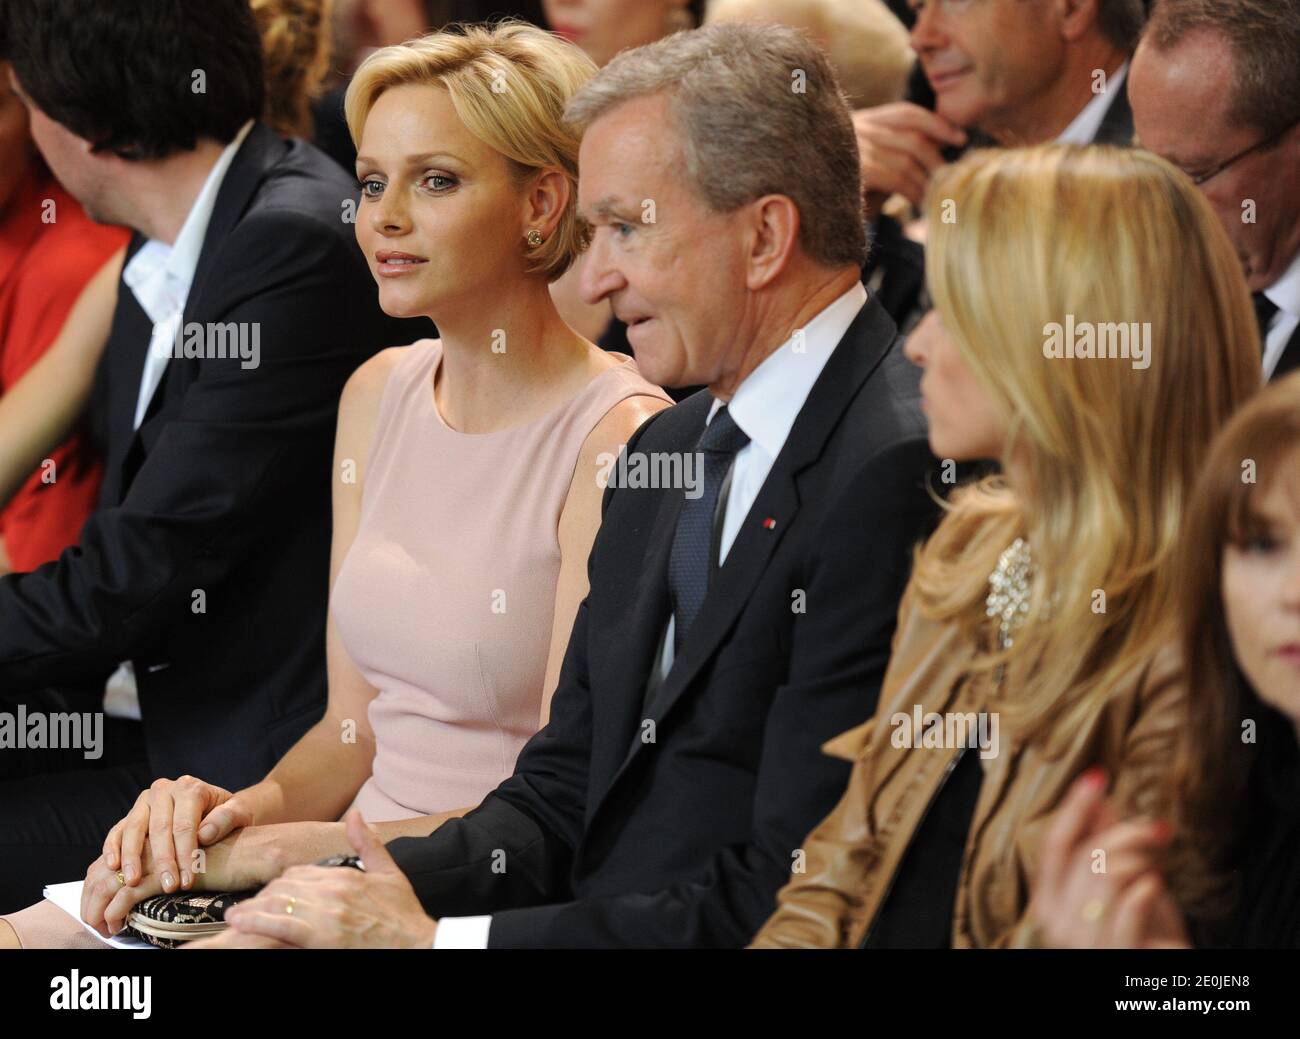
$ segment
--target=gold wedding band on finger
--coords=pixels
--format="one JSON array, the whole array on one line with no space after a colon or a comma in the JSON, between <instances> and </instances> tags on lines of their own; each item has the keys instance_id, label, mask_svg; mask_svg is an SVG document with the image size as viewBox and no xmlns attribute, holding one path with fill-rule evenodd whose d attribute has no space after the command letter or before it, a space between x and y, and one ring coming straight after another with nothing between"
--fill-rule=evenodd
<instances>
[{"instance_id":1,"label":"gold wedding band on finger","mask_svg":"<svg viewBox=\"0 0 1300 1039\"><path fill-rule=\"evenodd\" d=\"M295 906L297 901L296 897L292 896L287 896L288 900L284 910L286 914L293 915Z\"/></svg>"},{"instance_id":2,"label":"gold wedding band on finger","mask_svg":"<svg viewBox=\"0 0 1300 1039\"><path fill-rule=\"evenodd\" d=\"M123 871L116 871L115 875L119 882L122 887L126 886L126 880Z\"/></svg>"},{"instance_id":3,"label":"gold wedding band on finger","mask_svg":"<svg viewBox=\"0 0 1300 1039\"><path fill-rule=\"evenodd\" d=\"M1100 920L1105 913L1106 907L1104 900L1097 898L1088 901L1082 908L1080 915L1085 922L1094 923Z\"/></svg>"}]
</instances>

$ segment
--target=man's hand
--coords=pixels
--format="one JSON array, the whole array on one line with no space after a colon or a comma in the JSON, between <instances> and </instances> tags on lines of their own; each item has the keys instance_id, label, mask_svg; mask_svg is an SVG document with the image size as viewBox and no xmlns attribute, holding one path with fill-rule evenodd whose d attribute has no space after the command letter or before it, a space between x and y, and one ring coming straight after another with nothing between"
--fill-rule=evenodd
<instances>
[{"instance_id":1,"label":"man's hand","mask_svg":"<svg viewBox=\"0 0 1300 1039\"><path fill-rule=\"evenodd\" d=\"M853 112L853 120L859 148L863 192L878 203L895 193L903 195L916 207L922 206L932 175L945 164L941 152L944 147L965 145L968 137L963 130L934 113L910 102L898 102Z\"/></svg>"},{"instance_id":2,"label":"man's hand","mask_svg":"<svg viewBox=\"0 0 1300 1039\"><path fill-rule=\"evenodd\" d=\"M233 907L225 914L231 929L220 939L196 943L194 947L265 947L266 938L296 948L432 948L437 923L425 914L407 878L395 864L378 837L354 809L346 818L348 839L366 867L364 872L348 868L295 866L252 898Z\"/></svg>"},{"instance_id":3,"label":"man's hand","mask_svg":"<svg viewBox=\"0 0 1300 1039\"><path fill-rule=\"evenodd\" d=\"M140 858L147 836L163 891L190 890L194 882L192 866L197 845L211 845L238 828L252 825L252 816L229 791L189 776L175 780L159 779L139 795L131 811L109 831L103 846L104 858L109 868L122 871L127 884L136 884L144 874Z\"/></svg>"},{"instance_id":4,"label":"man's hand","mask_svg":"<svg viewBox=\"0 0 1300 1039\"><path fill-rule=\"evenodd\" d=\"M1072 948L1155 948L1188 947L1190 943L1180 911L1169 894L1154 860L1155 851L1168 842L1172 832L1166 824L1143 820L1119 821L1105 799L1105 778L1097 769L1077 779L1058 810L1046 835L1029 910L1044 946Z\"/></svg>"}]
</instances>

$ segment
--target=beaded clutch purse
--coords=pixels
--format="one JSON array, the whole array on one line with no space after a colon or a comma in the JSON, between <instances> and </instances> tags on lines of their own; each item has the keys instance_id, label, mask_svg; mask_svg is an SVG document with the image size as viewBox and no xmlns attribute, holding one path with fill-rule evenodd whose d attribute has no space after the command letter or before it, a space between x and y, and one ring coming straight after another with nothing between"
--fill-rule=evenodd
<instances>
[{"instance_id":1,"label":"beaded clutch purse","mask_svg":"<svg viewBox=\"0 0 1300 1039\"><path fill-rule=\"evenodd\" d=\"M218 935L228 928L223 916L230 907L257 894L253 889L239 892L181 892L153 896L138 903L128 917L126 931L160 948L173 949L189 942ZM317 865L361 868L359 857L339 855L322 861Z\"/></svg>"},{"instance_id":2,"label":"beaded clutch purse","mask_svg":"<svg viewBox=\"0 0 1300 1039\"><path fill-rule=\"evenodd\" d=\"M127 931L145 941L162 948L176 948L186 943L222 933L228 925L224 921L224 912L238 902L253 895L253 890L235 893L180 892L153 896L138 903L129 915Z\"/></svg>"}]
</instances>

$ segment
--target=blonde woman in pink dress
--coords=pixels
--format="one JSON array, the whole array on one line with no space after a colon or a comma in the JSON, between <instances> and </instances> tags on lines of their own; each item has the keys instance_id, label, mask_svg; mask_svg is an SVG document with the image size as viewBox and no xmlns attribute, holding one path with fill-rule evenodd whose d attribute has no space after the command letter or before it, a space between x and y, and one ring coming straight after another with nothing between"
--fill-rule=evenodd
<instances>
[{"instance_id":1,"label":"blonde woman in pink dress","mask_svg":"<svg viewBox=\"0 0 1300 1039\"><path fill-rule=\"evenodd\" d=\"M133 903L160 891L236 889L264 883L291 865L351 851L340 817L354 804L384 839L428 833L446 818L464 814L509 774L523 745L545 722L574 617L587 590L586 560L600 520L601 473L640 424L671 401L640 376L631 358L602 351L562 322L547 290L586 244L575 214L578 141L560 122L567 99L596 69L575 47L528 25L438 34L376 52L357 73L347 98L348 121L359 148L356 235L377 279L382 307L392 316L431 316L442 337L383 352L358 369L343 392L337 428L326 713L261 782L232 794L192 776L158 780L106 837L104 855L88 868L81 916L105 935L117 931ZM98 941L52 903L44 902L0 920L0 947L99 946Z\"/></svg>"}]
</instances>

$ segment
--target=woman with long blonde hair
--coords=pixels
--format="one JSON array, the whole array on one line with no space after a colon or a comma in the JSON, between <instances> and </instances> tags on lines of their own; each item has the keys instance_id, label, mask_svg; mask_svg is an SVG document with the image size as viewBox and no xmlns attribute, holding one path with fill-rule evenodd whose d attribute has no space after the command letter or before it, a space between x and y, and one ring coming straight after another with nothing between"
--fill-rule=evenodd
<instances>
[{"instance_id":1,"label":"woman with long blonde hair","mask_svg":"<svg viewBox=\"0 0 1300 1039\"><path fill-rule=\"evenodd\" d=\"M827 752L854 761L849 787L840 804L807 839L774 915L755 938L755 946L990 946L1030 942L1027 889L1045 821L1078 773L1100 764L1112 780L1111 799L1134 812L1157 817L1183 694L1170 620L1174 589L1171 559L1189 489L1216 430L1258 384L1258 334L1238 263L1223 231L1186 178L1157 157L1134 150L1049 146L1030 150L976 153L944 172L933 186L929 284L936 308L911 338L906 352L925 369L922 385L932 449L944 459L997 458L1004 474L956 492L943 522L917 558L875 718L827 745Z\"/></svg>"}]
</instances>

